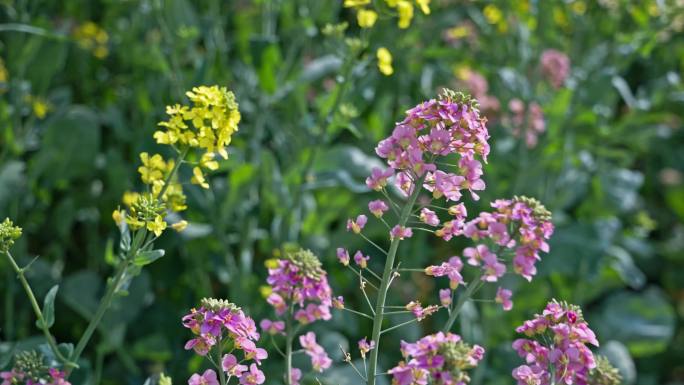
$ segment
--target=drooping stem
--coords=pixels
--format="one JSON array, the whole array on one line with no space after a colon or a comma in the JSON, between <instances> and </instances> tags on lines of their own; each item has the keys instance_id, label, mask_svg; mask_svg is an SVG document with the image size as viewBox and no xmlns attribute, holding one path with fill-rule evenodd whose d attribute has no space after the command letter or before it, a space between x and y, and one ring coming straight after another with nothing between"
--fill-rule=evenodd
<instances>
[{"instance_id":1,"label":"drooping stem","mask_svg":"<svg viewBox=\"0 0 684 385\"><path fill-rule=\"evenodd\" d=\"M391 278L394 273L394 263L400 241L400 237L395 237L392 240L388 251L376 302L371 340L375 342L376 348L370 351L369 363L367 373L367 385L374 385L375 381L378 357L380 349L380 339L382 323L384 318L384 312L385 302ZM407 200L406 205L402 208L398 223L399 226L405 226L408 220L422 187L424 177L420 177L414 184L414 190Z\"/></svg>"},{"instance_id":2,"label":"drooping stem","mask_svg":"<svg viewBox=\"0 0 684 385\"><path fill-rule=\"evenodd\" d=\"M18 277L30 302L38 321L38 325L43 332L50 348L58 360L62 362L67 368L77 367L75 361L71 361L65 357L59 350L56 342L50 331L36 298L30 285L25 276L25 270L19 267L15 260L9 251L5 251L4 253L12 266Z\"/></svg>"},{"instance_id":3,"label":"drooping stem","mask_svg":"<svg viewBox=\"0 0 684 385\"><path fill-rule=\"evenodd\" d=\"M457 302L452 310L446 323L442 331L447 332L450 330L463 307L467 300L471 298L477 289L481 288L482 282L479 273L466 287L465 291L459 298Z\"/></svg>"}]
</instances>

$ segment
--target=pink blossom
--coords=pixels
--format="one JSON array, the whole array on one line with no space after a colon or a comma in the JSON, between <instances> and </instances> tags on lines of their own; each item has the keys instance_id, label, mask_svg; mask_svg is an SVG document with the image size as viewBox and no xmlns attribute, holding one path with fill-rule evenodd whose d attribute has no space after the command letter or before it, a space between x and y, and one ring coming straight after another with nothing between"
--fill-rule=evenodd
<instances>
[{"instance_id":1,"label":"pink blossom","mask_svg":"<svg viewBox=\"0 0 684 385\"><path fill-rule=\"evenodd\" d=\"M502 304L503 308L506 312L511 310L513 306L513 302L511 300L512 293L510 290L499 287L497 291L495 299L496 303Z\"/></svg>"},{"instance_id":2,"label":"pink blossom","mask_svg":"<svg viewBox=\"0 0 684 385\"><path fill-rule=\"evenodd\" d=\"M300 369L296 368L292 368L291 371L291 385L299 385L302 376L302 372Z\"/></svg>"},{"instance_id":3,"label":"pink blossom","mask_svg":"<svg viewBox=\"0 0 684 385\"><path fill-rule=\"evenodd\" d=\"M284 321L272 321L268 319L264 319L260 322L260 326L264 332L271 335L282 334L284 335L285 325Z\"/></svg>"},{"instance_id":4,"label":"pink blossom","mask_svg":"<svg viewBox=\"0 0 684 385\"><path fill-rule=\"evenodd\" d=\"M367 222L367 218L365 215L361 214L354 220L350 219L348 219L346 229L347 227L347 231L353 231L355 234L359 234L364 227Z\"/></svg>"},{"instance_id":5,"label":"pink blossom","mask_svg":"<svg viewBox=\"0 0 684 385\"><path fill-rule=\"evenodd\" d=\"M554 49L547 49L542 54L540 60L542 73L555 88L560 88L564 83L570 72L570 58L564 53Z\"/></svg>"},{"instance_id":6,"label":"pink blossom","mask_svg":"<svg viewBox=\"0 0 684 385\"><path fill-rule=\"evenodd\" d=\"M364 256L362 252L361 251L357 251L354 255L354 260L357 265L362 269L364 269L367 267L367 263L370 258L369 256Z\"/></svg>"},{"instance_id":7,"label":"pink blossom","mask_svg":"<svg viewBox=\"0 0 684 385\"><path fill-rule=\"evenodd\" d=\"M247 385L257 385L265 383L265 377L262 371L257 368L256 364L251 364L249 370L244 372L240 377L240 384Z\"/></svg>"},{"instance_id":8,"label":"pink blossom","mask_svg":"<svg viewBox=\"0 0 684 385\"><path fill-rule=\"evenodd\" d=\"M420 214L420 220L425 223L431 226L438 226L440 222L438 217L435 212L427 208L422 208Z\"/></svg>"},{"instance_id":9,"label":"pink blossom","mask_svg":"<svg viewBox=\"0 0 684 385\"><path fill-rule=\"evenodd\" d=\"M449 307L451 305L452 301L452 293L450 289L440 289L439 292L440 303L445 307Z\"/></svg>"},{"instance_id":10,"label":"pink blossom","mask_svg":"<svg viewBox=\"0 0 684 385\"><path fill-rule=\"evenodd\" d=\"M372 341L368 342L366 337L364 337L364 338L358 341L358 346L361 356L365 359L367 353L371 350L375 348L375 342L371 340Z\"/></svg>"},{"instance_id":11,"label":"pink blossom","mask_svg":"<svg viewBox=\"0 0 684 385\"><path fill-rule=\"evenodd\" d=\"M383 189L387 184L387 180L394 175L394 170L390 168L383 171L380 168L374 167L371 172L371 176L366 179L366 185L370 188L374 190L379 191Z\"/></svg>"},{"instance_id":12,"label":"pink blossom","mask_svg":"<svg viewBox=\"0 0 684 385\"><path fill-rule=\"evenodd\" d=\"M227 354L223 356L221 364L223 371L227 373L231 376L240 377L242 373L248 370L248 367L245 365L241 365L237 359L233 354Z\"/></svg>"},{"instance_id":13,"label":"pink blossom","mask_svg":"<svg viewBox=\"0 0 684 385\"><path fill-rule=\"evenodd\" d=\"M311 362L314 370L320 372L331 367L332 361L323 348L316 341L316 336L313 332L309 332L299 337L300 344L305 351L306 354L311 358Z\"/></svg>"},{"instance_id":14,"label":"pink blossom","mask_svg":"<svg viewBox=\"0 0 684 385\"><path fill-rule=\"evenodd\" d=\"M374 200L370 202L369 202L368 206L369 210L372 214L378 218L382 217L383 215L389 208L386 203L382 200Z\"/></svg>"},{"instance_id":15,"label":"pink blossom","mask_svg":"<svg viewBox=\"0 0 684 385\"><path fill-rule=\"evenodd\" d=\"M349 265L350 259L350 258L349 254L347 250L343 248L337 248L337 256L340 262L345 266Z\"/></svg>"},{"instance_id":16,"label":"pink blossom","mask_svg":"<svg viewBox=\"0 0 684 385\"><path fill-rule=\"evenodd\" d=\"M196 373L192 375L188 381L188 385L219 385L219 381L218 381L216 372L214 370L208 369L201 375Z\"/></svg>"},{"instance_id":17,"label":"pink blossom","mask_svg":"<svg viewBox=\"0 0 684 385\"><path fill-rule=\"evenodd\" d=\"M409 238L411 237L413 233L411 228L404 227L404 226L397 225L391 229L390 234L390 239L399 238L400 240L404 240L405 238Z\"/></svg>"}]
</instances>

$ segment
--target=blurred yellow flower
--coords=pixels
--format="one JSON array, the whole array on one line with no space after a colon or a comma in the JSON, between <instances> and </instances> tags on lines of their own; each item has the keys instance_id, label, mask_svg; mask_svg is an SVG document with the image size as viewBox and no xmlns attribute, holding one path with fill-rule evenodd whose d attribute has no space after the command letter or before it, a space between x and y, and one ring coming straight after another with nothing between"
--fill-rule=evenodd
<instances>
[{"instance_id":1,"label":"blurred yellow flower","mask_svg":"<svg viewBox=\"0 0 684 385\"><path fill-rule=\"evenodd\" d=\"M118 209L116 210L114 210L112 214L112 217L116 224L119 225L121 224L125 217L125 213Z\"/></svg>"},{"instance_id":2,"label":"blurred yellow flower","mask_svg":"<svg viewBox=\"0 0 684 385\"><path fill-rule=\"evenodd\" d=\"M178 232L184 231L188 224L188 222L184 220L182 220L178 222L171 225L172 228Z\"/></svg>"},{"instance_id":3,"label":"blurred yellow flower","mask_svg":"<svg viewBox=\"0 0 684 385\"><path fill-rule=\"evenodd\" d=\"M583 15L586 11L587 7L586 3L583 1L576 1L572 3L571 8L573 12L579 15Z\"/></svg>"},{"instance_id":4,"label":"blurred yellow flower","mask_svg":"<svg viewBox=\"0 0 684 385\"><path fill-rule=\"evenodd\" d=\"M503 14L501 10L493 4L490 4L484 7L483 13L485 18L489 24L495 24L499 23L502 19L503 18Z\"/></svg>"},{"instance_id":5,"label":"blurred yellow flower","mask_svg":"<svg viewBox=\"0 0 684 385\"><path fill-rule=\"evenodd\" d=\"M125 192L124 192L122 200L125 205L129 207L133 206L133 205L138 199L140 195L138 192L133 192L127 191Z\"/></svg>"},{"instance_id":6,"label":"blurred yellow flower","mask_svg":"<svg viewBox=\"0 0 684 385\"><path fill-rule=\"evenodd\" d=\"M8 77L8 72L4 64L4 62L1 57L0 60L0 83L5 83L8 81L9 75Z\"/></svg>"},{"instance_id":7,"label":"blurred yellow flower","mask_svg":"<svg viewBox=\"0 0 684 385\"><path fill-rule=\"evenodd\" d=\"M389 76L393 74L392 60L392 56L389 50L383 47L379 47L376 53L378 62L378 67L381 73L387 76Z\"/></svg>"},{"instance_id":8,"label":"blurred yellow flower","mask_svg":"<svg viewBox=\"0 0 684 385\"><path fill-rule=\"evenodd\" d=\"M73 37L81 48L91 51L95 57L101 59L105 58L108 54L107 44L109 39L107 32L92 21L87 21L75 28L73 32Z\"/></svg>"},{"instance_id":9,"label":"blurred yellow flower","mask_svg":"<svg viewBox=\"0 0 684 385\"><path fill-rule=\"evenodd\" d=\"M33 114L38 118L41 119L45 118L48 112L51 108L49 104L44 100L40 98L34 98L36 97L30 99L32 99L32 104L31 102Z\"/></svg>"},{"instance_id":10,"label":"blurred yellow flower","mask_svg":"<svg viewBox=\"0 0 684 385\"><path fill-rule=\"evenodd\" d=\"M357 19L358 25L362 28L372 28L376 21L377 21L378 15L375 11L367 9L359 9L357 15Z\"/></svg>"},{"instance_id":11,"label":"blurred yellow flower","mask_svg":"<svg viewBox=\"0 0 684 385\"><path fill-rule=\"evenodd\" d=\"M193 175L191 179L191 183L196 184L201 186L202 188L207 189L209 188L209 184L207 183L205 178L200 168L198 167L194 167L193 170Z\"/></svg>"},{"instance_id":12,"label":"blurred yellow flower","mask_svg":"<svg viewBox=\"0 0 684 385\"><path fill-rule=\"evenodd\" d=\"M371 0L345 0L344 3L344 7L350 8L354 8L363 6L369 4L370 4Z\"/></svg>"},{"instance_id":13,"label":"blurred yellow flower","mask_svg":"<svg viewBox=\"0 0 684 385\"><path fill-rule=\"evenodd\" d=\"M414 14L414 7L409 1L405 0L399 0L397 3L397 10L399 15L399 19L398 24L399 28L405 29L409 27Z\"/></svg>"},{"instance_id":14,"label":"blurred yellow flower","mask_svg":"<svg viewBox=\"0 0 684 385\"><path fill-rule=\"evenodd\" d=\"M426 15L430 14L430 7L429 9L430 0L416 0L417 5L419 6L422 12Z\"/></svg>"}]
</instances>

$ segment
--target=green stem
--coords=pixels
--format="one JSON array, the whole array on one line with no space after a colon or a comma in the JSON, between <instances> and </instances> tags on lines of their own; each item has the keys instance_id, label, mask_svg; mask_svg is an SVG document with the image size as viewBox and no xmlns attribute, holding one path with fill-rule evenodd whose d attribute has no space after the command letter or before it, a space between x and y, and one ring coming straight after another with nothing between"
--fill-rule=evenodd
<instances>
[{"instance_id":1,"label":"green stem","mask_svg":"<svg viewBox=\"0 0 684 385\"><path fill-rule=\"evenodd\" d=\"M474 293L481 285L480 274L478 274L467 286L465 292L460 296L458 301L455 305L451 312L447 321L442 331L445 332L449 331L463 307L466 301L471 298Z\"/></svg>"},{"instance_id":2,"label":"green stem","mask_svg":"<svg viewBox=\"0 0 684 385\"><path fill-rule=\"evenodd\" d=\"M287 385L291 385L292 381L292 351L292 347L294 338L292 324L292 312L291 309L286 320L286 338L285 365L286 363L285 384Z\"/></svg>"},{"instance_id":3,"label":"green stem","mask_svg":"<svg viewBox=\"0 0 684 385\"><path fill-rule=\"evenodd\" d=\"M376 346L370 353L367 375L367 385L375 385L375 375L380 347L380 342L381 328L384 316L385 301L389 287L390 280L394 272L394 262L398 249L400 238L396 237L391 242L388 252L376 303L371 340L375 342ZM424 177L420 177L414 184L414 190L401 212L398 223L399 226L404 226L408 220L414 205L422 188Z\"/></svg>"},{"instance_id":4,"label":"green stem","mask_svg":"<svg viewBox=\"0 0 684 385\"><path fill-rule=\"evenodd\" d=\"M116 290L125 275L126 270L128 266L128 262L121 262L114 277L108 284L107 290L98 307L95 314L89 323L84 333L81 337L71 357L72 362L77 362L86 346L90 340L94 332L101 321L106 311L110 306L116 292ZM69 369L67 372L67 379L71 372Z\"/></svg>"},{"instance_id":5,"label":"green stem","mask_svg":"<svg viewBox=\"0 0 684 385\"><path fill-rule=\"evenodd\" d=\"M25 276L25 270L19 267L9 251L7 249L4 253L15 271L22 285L31 304L38 321L38 324L44 335L51 349L59 361L61 361L67 368L78 367L75 363L66 358L59 350L56 341L50 332L38 303L30 285Z\"/></svg>"},{"instance_id":6,"label":"green stem","mask_svg":"<svg viewBox=\"0 0 684 385\"><path fill-rule=\"evenodd\" d=\"M219 372L220 382L221 385L227 385L227 381L225 373L222 368L221 358L222 346L221 341L219 338L217 345L216 343L217 347L216 353L217 353L216 363L217 371Z\"/></svg>"}]
</instances>

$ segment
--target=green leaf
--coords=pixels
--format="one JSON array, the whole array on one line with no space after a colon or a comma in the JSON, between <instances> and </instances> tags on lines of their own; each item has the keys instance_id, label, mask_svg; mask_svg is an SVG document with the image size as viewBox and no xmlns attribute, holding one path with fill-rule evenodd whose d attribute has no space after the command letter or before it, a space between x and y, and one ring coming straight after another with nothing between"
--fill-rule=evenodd
<instances>
[{"instance_id":1,"label":"green leaf","mask_svg":"<svg viewBox=\"0 0 684 385\"><path fill-rule=\"evenodd\" d=\"M614 339L623 343L634 357L641 357L656 354L664 351L673 337L676 322L675 311L665 295L658 288L650 288L640 293L622 291L605 298L595 312L589 314L590 323L597 333L604 340Z\"/></svg>"},{"instance_id":2,"label":"green leaf","mask_svg":"<svg viewBox=\"0 0 684 385\"><path fill-rule=\"evenodd\" d=\"M165 252L163 249L158 249L156 250L141 251L137 254L134 259L134 264L137 266L144 266L149 264L164 256Z\"/></svg>"},{"instance_id":3,"label":"green leaf","mask_svg":"<svg viewBox=\"0 0 684 385\"><path fill-rule=\"evenodd\" d=\"M55 319L54 301L60 285L54 285L48 292L45 297L42 311L45 324L44 327L49 328L53 326ZM40 328L44 325L40 325L40 321L38 319L35 324Z\"/></svg>"}]
</instances>

